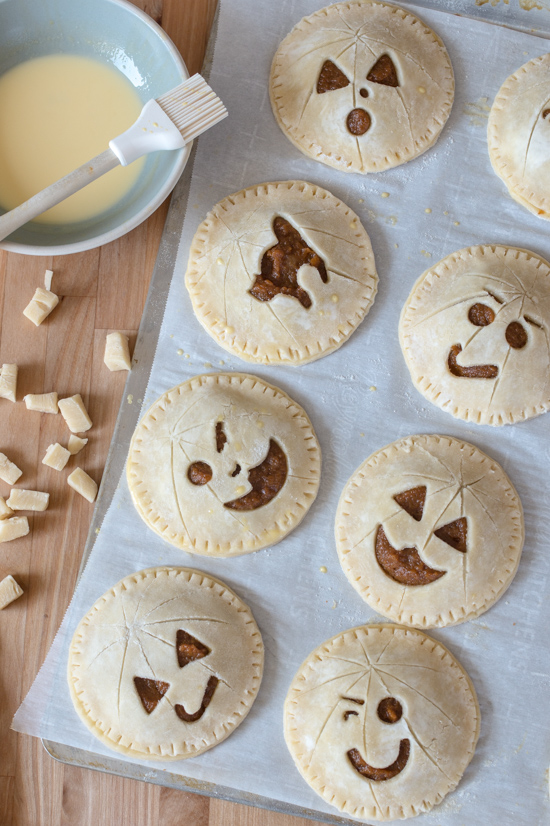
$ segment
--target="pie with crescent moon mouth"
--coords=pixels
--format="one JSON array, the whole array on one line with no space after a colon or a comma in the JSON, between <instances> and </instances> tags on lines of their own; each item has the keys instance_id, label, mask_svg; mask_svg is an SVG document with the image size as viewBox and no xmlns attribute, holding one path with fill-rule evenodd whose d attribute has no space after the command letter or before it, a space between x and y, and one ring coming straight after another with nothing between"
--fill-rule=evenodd
<instances>
[{"instance_id":1,"label":"pie with crescent moon mouth","mask_svg":"<svg viewBox=\"0 0 550 826\"><path fill-rule=\"evenodd\" d=\"M159 760L176 760L195 756L220 743L244 720L254 701L259 688L263 669L263 646L260 633L249 608L226 584L199 571L177 567L159 567L139 571L124 578L99 599L76 628L69 650L68 681L74 707L82 722L105 745L132 758Z\"/></svg>"},{"instance_id":2,"label":"pie with crescent moon mouth","mask_svg":"<svg viewBox=\"0 0 550 826\"><path fill-rule=\"evenodd\" d=\"M264 548L283 539L304 517L316 497L320 476L320 448L312 426L304 410L280 390L253 376L236 373L198 376L164 393L152 406L139 423L132 439L127 465L128 485L137 511L151 529L175 546L192 553L214 556L235 556Z\"/></svg>"},{"instance_id":3,"label":"pie with crescent moon mouth","mask_svg":"<svg viewBox=\"0 0 550 826\"><path fill-rule=\"evenodd\" d=\"M518 494L500 466L474 446L461 440L435 435L419 435L401 439L375 452L360 465L348 481L341 495L336 516L335 534L340 563L351 585L372 608L388 618L407 625L425 628L452 625L477 617L497 601L511 583L519 563L524 537L523 511Z\"/></svg>"},{"instance_id":4,"label":"pie with crescent moon mouth","mask_svg":"<svg viewBox=\"0 0 550 826\"><path fill-rule=\"evenodd\" d=\"M414 385L426 399L456 417L470 422L497 426L519 422L546 412L550 407L550 263L529 251L512 247L485 245L460 250L447 256L422 274L415 284L402 310L399 325L400 344Z\"/></svg>"},{"instance_id":5,"label":"pie with crescent moon mouth","mask_svg":"<svg viewBox=\"0 0 550 826\"><path fill-rule=\"evenodd\" d=\"M454 95L454 78L449 56L440 38L414 14L399 7L369 0L351 0L326 7L302 19L279 45L272 64L270 80L271 105L278 125L293 144L308 157L347 172L379 172L404 163L422 154L436 142L450 113Z\"/></svg>"},{"instance_id":6,"label":"pie with crescent moon mouth","mask_svg":"<svg viewBox=\"0 0 550 826\"><path fill-rule=\"evenodd\" d=\"M391 624L362 626L342 632L323 643L310 653L293 678L284 704L284 730L285 740L298 771L315 792L340 811L364 821L404 819L428 811L456 786L473 755L479 733L480 715L474 688L465 670L444 646L419 631Z\"/></svg>"}]
</instances>

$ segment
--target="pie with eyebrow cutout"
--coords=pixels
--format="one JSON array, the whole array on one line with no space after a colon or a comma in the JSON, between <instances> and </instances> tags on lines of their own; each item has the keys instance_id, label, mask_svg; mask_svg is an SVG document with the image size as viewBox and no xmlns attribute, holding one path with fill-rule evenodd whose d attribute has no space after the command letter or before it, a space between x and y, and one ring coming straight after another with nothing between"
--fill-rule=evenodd
<instances>
[{"instance_id":1,"label":"pie with eyebrow cutout","mask_svg":"<svg viewBox=\"0 0 550 826\"><path fill-rule=\"evenodd\" d=\"M428 811L457 785L474 752L479 733L480 713L474 688L465 670L442 644L418 631L391 624L372 624L344 631L323 643L310 653L293 678L284 704L284 733L287 746L299 772L312 789L341 812L366 822L404 819Z\"/></svg>"},{"instance_id":2,"label":"pie with eyebrow cutout","mask_svg":"<svg viewBox=\"0 0 550 826\"><path fill-rule=\"evenodd\" d=\"M396 6L370 0L351 0L326 7L302 19L282 41L273 59L270 80L271 105L278 125L293 144L308 157L346 172L379 172L412 160L430 148L437 140L450 113L454 95L453 71L448 54L440 38L414 14Z\"/></svg>"},{"instance_id":3,"label":"pie with eyebrow cutout","mask_svg":"<svg viewBox=\"0 0 550 826\"><path fill-rule=\"evenodd\" d=\"M399 328L400 344L414 385L426 399L456 417L473 423L497 426L519 422L546 412L550 407L550 264L534 253L518 248L494 245L479 245L454 252L425 271L414 285L401 313Z\"/></svg>"}]
</instances>

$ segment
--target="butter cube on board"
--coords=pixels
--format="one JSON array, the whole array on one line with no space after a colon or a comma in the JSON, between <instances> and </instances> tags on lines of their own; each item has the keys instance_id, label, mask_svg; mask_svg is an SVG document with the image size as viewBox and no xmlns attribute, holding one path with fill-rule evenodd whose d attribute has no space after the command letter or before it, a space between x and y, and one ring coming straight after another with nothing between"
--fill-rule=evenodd
<instances>
[{"instance_id":1,"label":"butter cube on board","mask_svg":"<svg viewBox=\"0 0 550 826\"><path fill-rule=\"evenodd\" d=\"M45 288L39 287L36 290L32 299L23 311L24 315L38 327L52 311L56 307L59 302L59 298L56 294Z\"/></svg>"},{"instance_id":2,"label":"butter cube on board","mask_svg":"<svg viewBox=\"0 0 550 826\"><path fill-rule=\"evenodd\" d=\"M73 434L69 438L68 444L67 448L71 455L74 455L78 453L85 447L88 442L88 438L81 438Z\"/></svg>"},{"instance_id":3,"label":"butter cube on board","mask_svg":"<svg viewBox=\"0 0 550 826\"><path fill-rule=\"evenodd\" d=\"M13 511L8 507L4 498L0 495L0 520L4 520L13 515Z\"/></svg>"},{"instance_id":4,"label":"butter cube on board","mask_svg":"<svg viewBox=\"0 0 550 826\"><path fill-rule=\"evenodd\" d=\"M76 491L91 503L94 502L97 495L98 486L94 480L84 471L81 468L77 467L69 476L67 480L69 485Z\"/></svg>"},{"instance_id":5,"label":"butter cube on board","mask_svg":"<svg viewBox=\"0 0 550 826\"><path fill-rule=\"evenodd\" d=\"M7 542L25 536L29 533L29 526L27 517L17 516L1 520L0 521L0 543Z\"/></svg>"},{"instance_id":6,"label":"butter cube on board","mask_svg":"<svg viewBox=\"0 0 550 826\"><path fill-rule=\"evenodd\" d=\"M107 334L105 347L104 362L110 371L131 370L131 361L129 351L128 337L119 331Z\"/></svg>"},{"instance_id":7,"label":"butter cube on board","mask_svg":"<svg viewBox=\"0 0 550 826\"><path fill-rule=\"evenodd\" d=\"M19 479L23 472L13 463L9 460L5 454L0 453L0 478L8 484L13 485Z\"/></svg>"},{"instance_id":8,"label":"butter cube on board","mask_svg":"<svg viewBox=\"0 0 550 826\"><path fill-rule=\"evenodd\" d=\"M85 407L80 394L74 396L59 400L59 409L69 428L74 433L83 432L89 430L92 426L92 422Z\"/></svg>"},{"instance_id":9,"label":"butter cube on board","mask_svg":"<svg viewBox=\"0 0 550 826\"><path fill-rule=\"evenodd\" d=\"M23 590L15 580L12 575L8 575L0 581L0 610L4 609L8 605L23 594Z\"/></svg>"},{"instance_id":10,"label":"butter cube on board","mask_svg":"<svg viewBox=\"0 0 550 826\"><path fill-rule=\"evenodd\" d=\"M38 491L12 488L10 496L7 502L8 507L15 511L21 510L44 511L48 508L49 500L49 493Z\"/></svg>"},{"instance_id":11,"label":"butter cube on board","mask_svg":"<svg viewBox=\"0 0 550 826\"><path fill-rule=\"evenodd\" d=\"M58 471L63 470L71 456L70 451L58 443L56 443L48 446L46 453L42 461L42 463Z\"/></svg>"},{"instance_id":12,"label":"butter cube on board","mask_svg":"<svg viewBox=\"0 0 550 826\"><path fill-rule=\"evenodd\" d=\"M56 414L59 412L58 405L58 396L57 392L49 392L51 393L39 394L29 394L24 396L25 406L30 410L47 413Z\"/></svg>"},{"instance_id":13,"label":"butter cube on board","mask_svg":"<svg viewBox=\"0 0 550 826\"><path fill-rule=\"evenodd\" d=\"M16 401L16 392L18 368L16 364L3 364L0 373L0 397L8 400L14 402Z\"/></svg>"}]
</instances>

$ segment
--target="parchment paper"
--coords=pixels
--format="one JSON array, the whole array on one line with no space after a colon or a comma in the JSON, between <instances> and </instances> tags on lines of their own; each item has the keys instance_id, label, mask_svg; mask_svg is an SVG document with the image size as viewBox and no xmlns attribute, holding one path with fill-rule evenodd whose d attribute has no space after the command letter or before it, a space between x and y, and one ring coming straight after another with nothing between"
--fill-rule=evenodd
<instances>
[{"instance_id":1,"label":"parchment paper","mask_svg":"<svg viewBox=\"0 0 550 826\"><path fill-rule=\"evenodd\" d=\"M314 647L341 630L379 618L350 587L338 564L333 535L334 513L343 485L363 459L392 440L414 433L443 433L469 440L502 464L522 497L528 534L518 573L504 597L480 619L430 634L447 645L469 672L479 696L483 725L476 754L457 790L419 822L456 826L463 824L541 824L548 821L547 771L550 759L550 725L548 720L550 607L548 598L550 511L547 489L550 415L505 428L470 426L428 404L413 387L398 345L397 318L415 280L430 265L459 248L478 243L501 243L527 248L550 259L549 226L513 202L490 167L486 144L488 106L505 78L528 59L548 51L548 40L424 8L417 12L444 39L456 73L456 98L451 116L435 148L403 167L373 176L347 175L304 158L280 132L270 111L267 82L271 59L280 40L301 17L321 6L320 0L223 0L210 82L229 108L230 118L200 139L178 257L146 398L142 402L144 411L164 390L201 372L221 370L252 372L283 389L308 410L323 450L322 484L317 500L299 528L274 548L230 560L212 560L179 552L148 529L133 508L124 476L120 481L85 570L49 656L13 723L19 731L114 757L82 726L73 709L65 681L67 647L78 621L101 594L129 572L160 564L186 565L215 574L236 590L249 603L262 632L267 652L263 684L249 717L225 742L195 759L167 764L165 769L336 815L301 779L285 747L282 731L282 704L288 685L301 662ZM303 367L256 367L230 356L213 342L194 318L183 281L190 239L208 210L221 198L253 183L301 178L329 189L358 212L372 239L380 281L378 296L366 320L338 352Z\"/></svg>"}]
</instances>

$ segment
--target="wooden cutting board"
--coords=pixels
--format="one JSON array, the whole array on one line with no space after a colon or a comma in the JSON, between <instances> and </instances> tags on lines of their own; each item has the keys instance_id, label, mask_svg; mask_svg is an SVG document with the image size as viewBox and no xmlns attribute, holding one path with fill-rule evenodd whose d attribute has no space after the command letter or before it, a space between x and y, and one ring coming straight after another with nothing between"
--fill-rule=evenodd
<instances>
[{"instance_id":1,"label":"wooden cutting board","mask_svg":"<svg viewBox=\"0 0 550 826\"><path fill-rule=\"evenodd\" d=\"M0 399L0 447L24 472L25 487L50 491L50 509L30 517L30 535L0 547L0 567L12 573L24 588L25 594L0 614L0 826L215 826L305 826L308 821L56 763L45 751L39 740L9 731L11 720L43 662L73 592L93 508L66 485L65 474L56 474L40 463L49 443L66 440L66 429L58 416L28 412L21 401L15 404ZM89 443L78 462L96 481L100 482L127 374L109 372L103 363L105 334L118 329L128 333L133 348L168 208L167 201L144 223L119 240L86 253L57 257L24 256L0 251L0 363L19 364L18 396L55 390L62 396L81 393L94 423ZM200 71L217 0L132 0L167 31L181 53L190 73ZM61 306L41 327L31 329L22 312L48 268L55 272L54 290L61 298ZM0 495L9 495L9 486L0 481Z\"/></svg>"}]
</instances>

